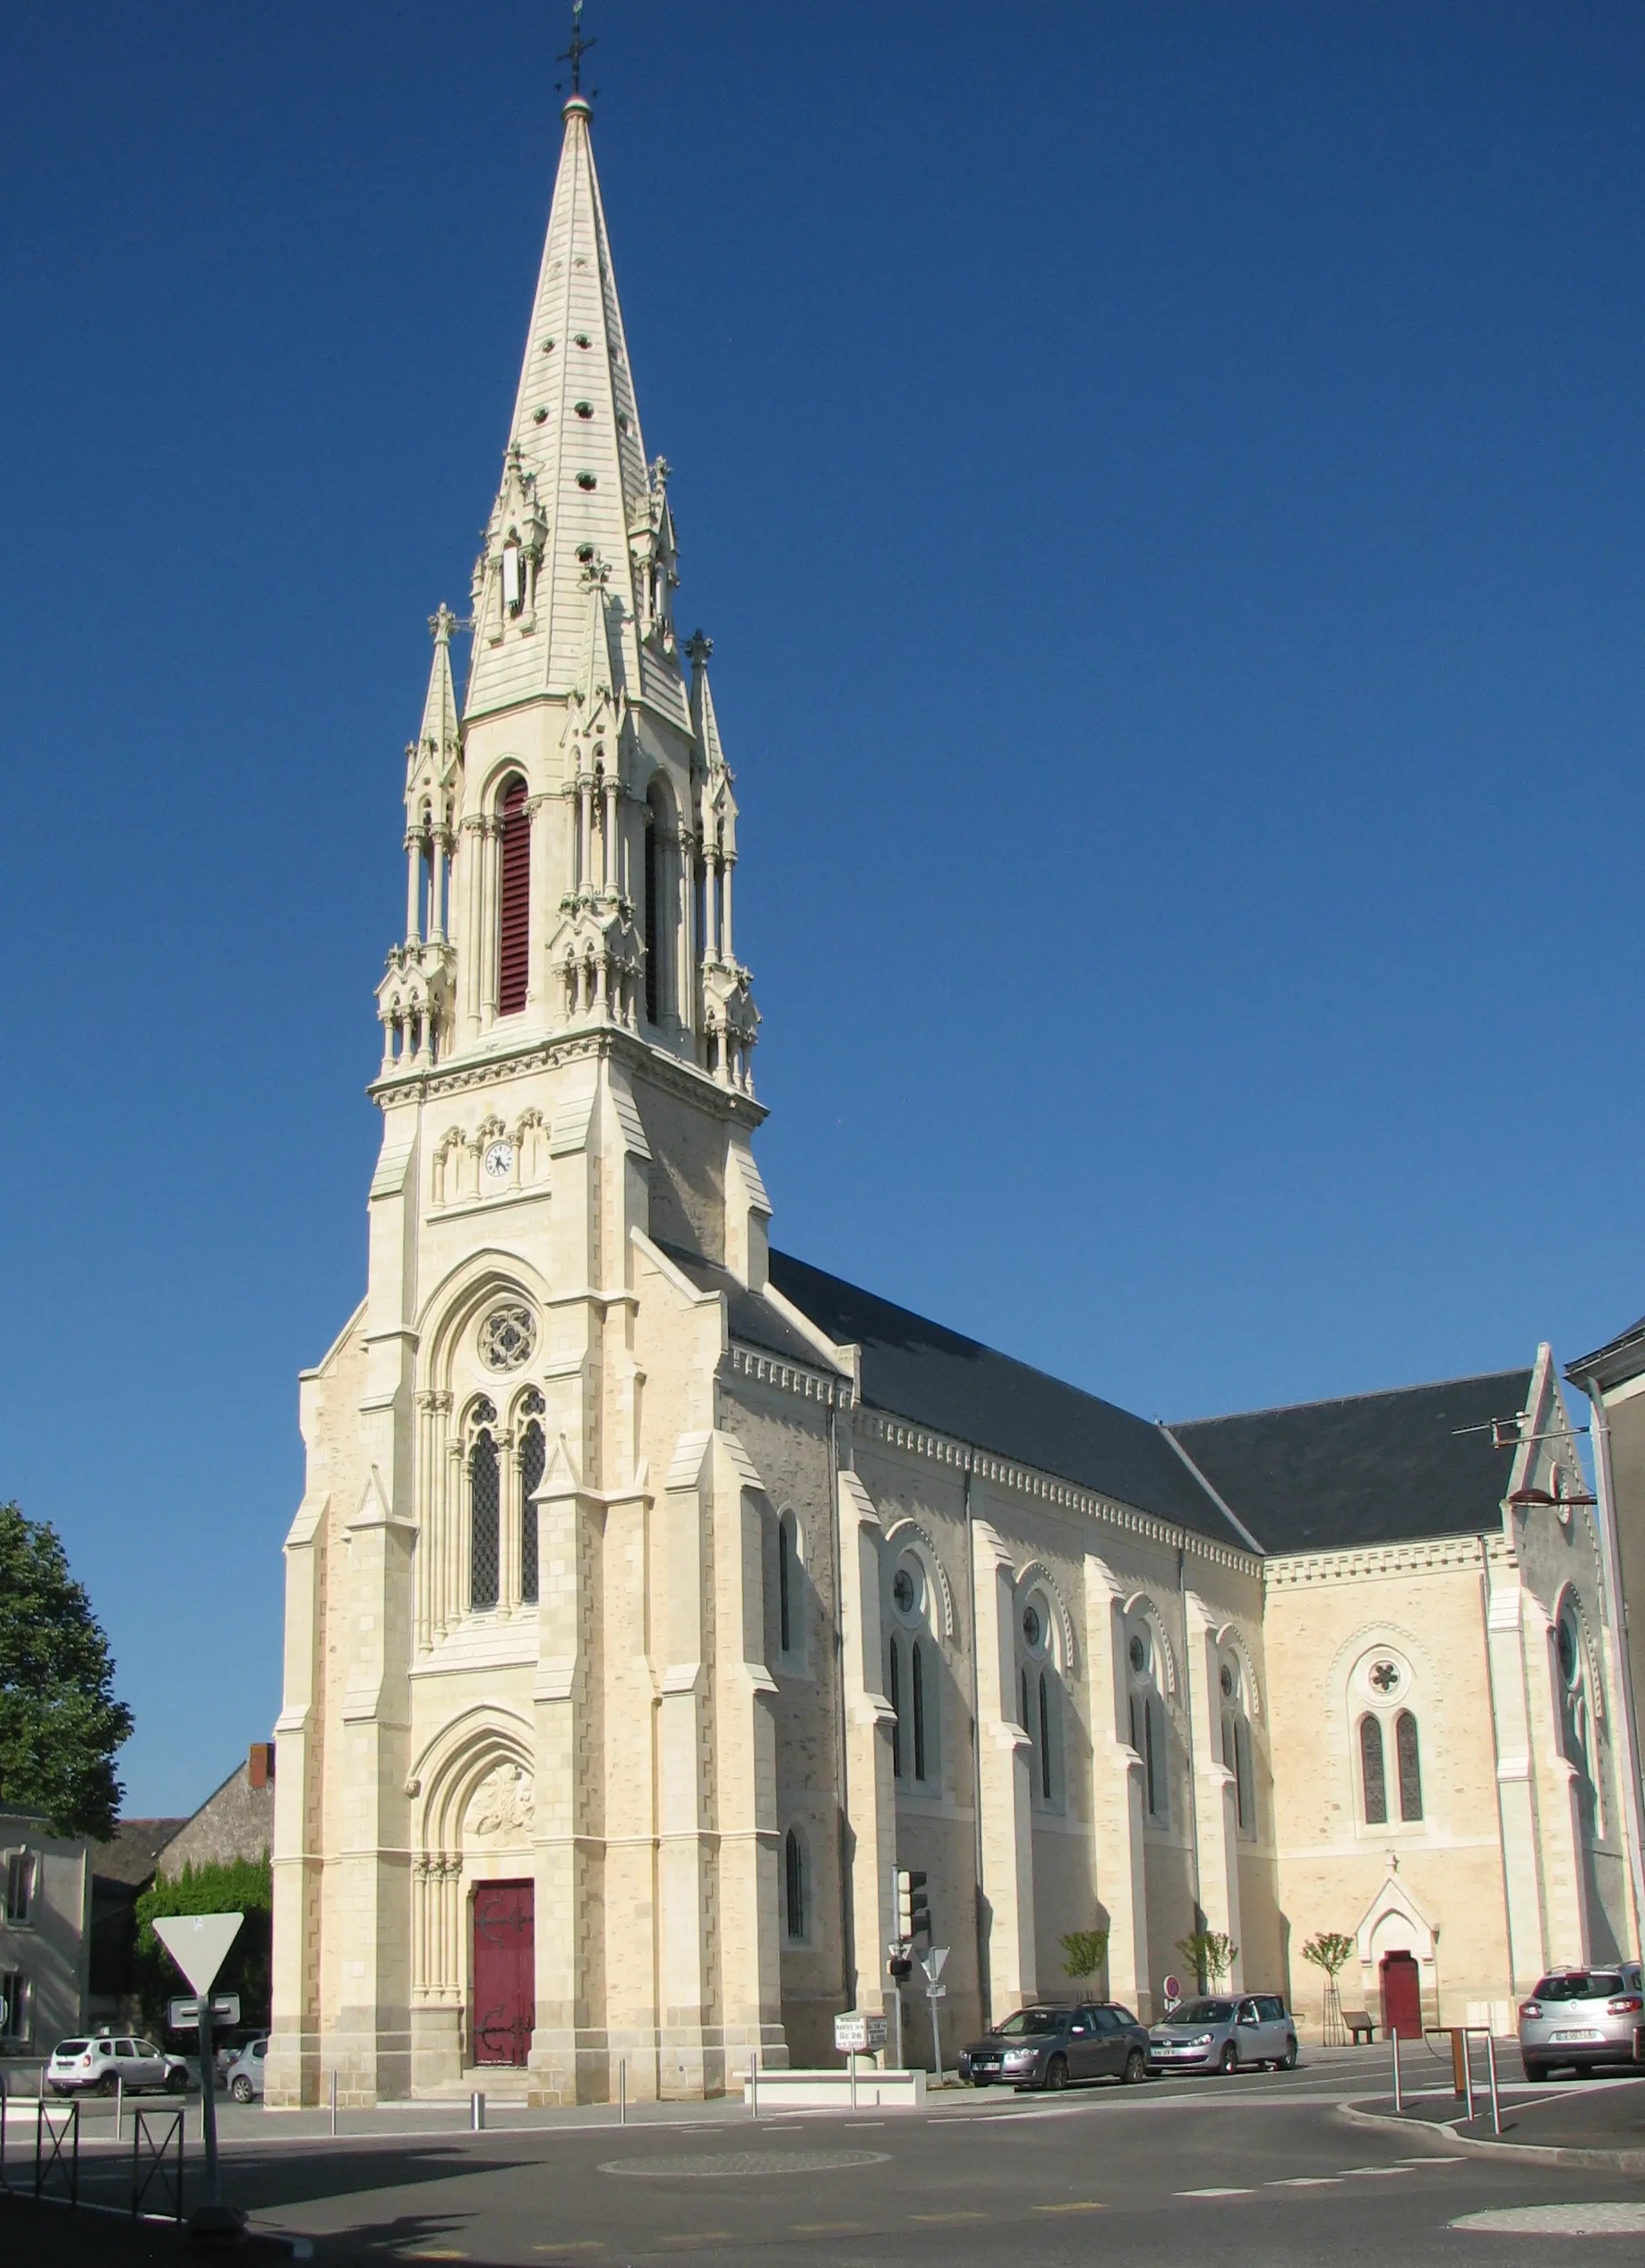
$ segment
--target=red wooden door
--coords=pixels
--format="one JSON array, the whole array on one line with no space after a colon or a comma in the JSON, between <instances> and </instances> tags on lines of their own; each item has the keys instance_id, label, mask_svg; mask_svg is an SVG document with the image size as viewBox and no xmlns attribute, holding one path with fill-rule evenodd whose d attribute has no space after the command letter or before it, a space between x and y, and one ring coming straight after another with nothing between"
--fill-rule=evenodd
<instances>
[{"instance_id":1,"label":"red wooden door","mask_svg":"<svg viewBox=\"0 0 1645 2268\"><path fill-rule=\"evenodd\" d=\"M525 2066L535 2024L534 1889L529 1880L477 1884L473 1908L473 1950L474 2063Z\"/></svg>"},{"instance_id":2,"label":"red wooden door","mask_svg":"<svg viewBox=\"0 0 1645 2268\"><path fill-rule=\"evenodd\" d=\"M1408 1952L1392 1952L1383 1956L1380 1966L1384 2030L1385 2035L1397 2031L1402 2041L1415 2041L1422 2033L1419 1973L1417 1959Z\"/></svg>"}]
</instances>

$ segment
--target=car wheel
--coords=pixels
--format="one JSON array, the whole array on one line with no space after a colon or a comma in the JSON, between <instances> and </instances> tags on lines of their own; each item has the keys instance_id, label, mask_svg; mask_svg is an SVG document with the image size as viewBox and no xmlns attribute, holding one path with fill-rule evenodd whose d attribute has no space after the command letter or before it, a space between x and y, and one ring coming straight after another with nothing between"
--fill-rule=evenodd
<instances>
[{"instance_id":1,"label":"car wheel","mask_svg":"<svg viewBox=\"0 0 1645 2268\"><path fill-rule=\"evenodd\" d=\"M1293 2041L1289 2044L1286 2052L1274 2067L1279 2070L1291 2070L1297 2067L1298 2058L1298 2050L1297 2043Z\"/></svg>"},{"instance_id":2,"label":"car wheel","mask_svg":"<svg viewBox=\"0 0 1645 2268\"><path fill-rule=\"evenodd\" d=\"M232 2082L230 2091L235 2100L242 2104L250 2103L253 2099L253 2090L250 2080L243 2075L236 2077Z\"/></svg>"},{"instance_id":3,"label":"car wheel","mask_svg":"<svg viewBox=\"0 0 1645 2268\"><path fill-rule=\"evenodd\" d=\"M96 2091L99 2094L106 2097L113 2096L118 2090L120 2085L119 2075L113 2073L109 2073L103 2075L99 2081Z\"/></svg>"},{"instance_id":4,"label":"car wheel","mask_svg":"<svg viewBox=\"0 0 1645 2268\"><path fill-rule=\"evenodd\" d=\"M187 2074L182 2070L174 2070L168 2074L165 2090L171 2094L182 2094L187 2093Z\"/></svg>"},{"instance_id":5,"label":"car wheel","mask_svg":"<svg viewBox=\"0 0 1645 2268\"><path fill-rule=\"evenodd\" d=\"M1220 2073L1224 2075L1233 2075L1238 2070L1239 2063L1238 2050L1234 2042L1229 2041L1225 2046L1219 2061L1218 2067Z\"/></svg>"},{"instance_id":6,"label":"car wheel","mask_svg":"<svg viewBox=\"0 0 1645 2268\"><path fill-rule=\"evenodd\" d=\"M1580 2079L1587 2079L1592 2076L1594 2066L1590 2063L1579 2063L1574 2067L1575 2075Z\"/></svg>"},{"instance_id":7,"label":"car wheel","mask_svg":"<svg viewBox=\"0 0 1645 2268\"><path fill-rule=\"evenodd\" d=\"M1549 2078L1549 2067L1542 2062L1522 2058L1522 2067L1526 2081L1534 2084L1545 2083Z\"/></svg>"},{"instance_id":8,"label":"car wheel","mask_svg":"<svg viewBox=\"0 0 1645 2268\"><path fill-rule=\"evenodd\" d=\"M1043 2084L1048 2091L1059 2092L1066 2090L1069 2080L1068 2066L1065 2056L1058 2054L1052 2057L1048 2066Z\"/></svg>"},{"instance_id":9,"label":"car wheel","mask_svg":"<svg viewBox=\"0 0 1645 2268\"><path fill-rule=\"evenodd\" d=\"M53 2082L49 2084L52 2095L60 2099L70 2096L73 2092L70 2087Z\"/></svg>"},{"instance_id":10,"label":"car wheel","mask_svg":"<svg viewBox=\"0 0 1645 2268\"><path fill-rule=\"evenodd\" d=\"M1122 2075L1122 2084L1135 2084L1144 2083L1147 2075L1144 2053L1139 2049L1133 2049L1127 2056Z\"/></svg>"}]
</instances>

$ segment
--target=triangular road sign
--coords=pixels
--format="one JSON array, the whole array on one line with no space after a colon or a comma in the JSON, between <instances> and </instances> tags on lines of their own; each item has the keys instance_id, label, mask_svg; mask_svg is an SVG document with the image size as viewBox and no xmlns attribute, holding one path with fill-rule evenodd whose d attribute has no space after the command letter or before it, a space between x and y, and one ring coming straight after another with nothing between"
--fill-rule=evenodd
<instances>
[{"instance_id":1,"label":"triangular road sign","mask_svg":"<svg viewBox=\"0 0 1645 2268\"><path fill-rule=\"evenodd\" d=\"M931 1983L936 1984L948 1956L949 1948L933 1947L922 1959L921 1964Z\"/></svg>"},{"instance_id":2,"label":"triangular road sign","mask_svg":"<svg viewBox=\"0 0 1645 2268\"><path fill-rule=\"evenodd\" d=\"M155 1932L197 1993L208 1994L243 1922L244 1913L229 1913L157 1917L153 1924Z\"/></svg>"}]
</instances>

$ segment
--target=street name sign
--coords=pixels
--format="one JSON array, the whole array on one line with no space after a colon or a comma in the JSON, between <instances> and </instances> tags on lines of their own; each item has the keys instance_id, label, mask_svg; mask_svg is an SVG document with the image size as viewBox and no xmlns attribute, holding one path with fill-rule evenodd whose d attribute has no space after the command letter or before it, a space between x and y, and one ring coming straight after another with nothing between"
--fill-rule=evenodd
<instances>
[{"instance_id":1,"label":"street name sign","mask_svg":"<svg viewBox=\"0 0 1645 2268\"><path fill-rule=\"evenodd\" d=\"M200 2003L198 1998L175 1998L168 2003L168 2028L177 2031L198 2029ZM237 2025L241 2023L241 2002L237 1992L210 1995L210 2014L213 2024Z\"/></svg>"}]
</instances>

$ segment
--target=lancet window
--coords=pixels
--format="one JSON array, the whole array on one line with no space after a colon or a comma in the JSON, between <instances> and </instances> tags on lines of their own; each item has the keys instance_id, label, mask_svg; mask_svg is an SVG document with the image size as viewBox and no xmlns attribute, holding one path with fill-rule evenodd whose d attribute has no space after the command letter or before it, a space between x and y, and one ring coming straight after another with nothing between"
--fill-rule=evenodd
<instances>
[{"instance_id":1,"label":"lancet window","mask_svg":"<svg viewBox=\"0 0 1645 2268\"><path fill-rule=\"evenodd\" d=\"M1147 1620L1139 1616L1132 1620L1127 1639L1128 1733L1130 1745L1143 1763L1142 1791L1145 1818L1161 1826L1169 1822L1166 1717L1157 1677L1156 1640Z\"/></svg>"},{"instance_id":2,"label":"lancet window","mask_svg":"<svg viewBox=\"0 0 1645 2268\"><path fill-rule=\"evenodd\" d=\"M526 1006L529 976L530 816L527 808L527 792L524 779L516 775L506 783L500 801L501 834L499 867L498 966L498 1014L516 1014Z\"/></svg>"},{"instance_id":3,"label":"lancet window","mask_svg":"<svg viewBox=\"0 0 1645 2268\"><path fill-rule=\"evenodd\" d=\"M938 1775L938 1739L939 1718L937 1686L940 1659L930 1620L930 1581L917 1553L904 1553L894 1567L889 1586L893 1629L888 1643L888 1697L895 1715L892 1733L894 1773L921 1793L934 1792Z\"/></svg>"},{"instance_id":4,"label":"lancet window","mask_svg":"<svg viewBox=\"0 0 1645 2268\"><path fill-rule=\"evenodd\" d=\"M469 1605L476 1613L494 1608L498 1605L501 1565L501 1470L495 1434L496 1410L490 1399L481 1399L470 1412L467 1467L469 1503Z\"/></svg>"},{"instance_id":5,"label":"lancet window","mask_svg":"<svg viewBox=\"0 0 1645 2268\"><path fill-rule=\"evenodd\" d=\"M539 1594L538 1513L532 1499L542 1480L546 1462L544 1433L538 1415L544 1408L542 1396L533 1389L521 1403L526 1420L521 1435L518 1459L520 1488L520 1598L525 1603L536 1603Z\"/></svg>"}]
</instances>

